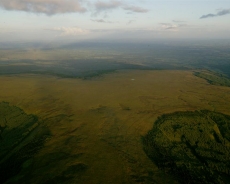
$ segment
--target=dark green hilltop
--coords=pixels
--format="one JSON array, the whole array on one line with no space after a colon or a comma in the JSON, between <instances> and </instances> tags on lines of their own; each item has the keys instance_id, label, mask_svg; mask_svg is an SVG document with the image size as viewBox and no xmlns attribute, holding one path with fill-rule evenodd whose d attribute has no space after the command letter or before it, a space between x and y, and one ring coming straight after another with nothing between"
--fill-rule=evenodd
<instances>
[{"instance_id":1,"label":"dark green hilltop","mask_svg":"<svg viewBox=\"0 0 230 184\"><path fill-rule=\"evenodd\" d=\"M163 115L155 122L153 127L143 139L143 143L145 152L158 167L168 173L174 175L177 180L181 183L229 183L230 179L230 116L219 113L206 110L189 112L177 112L170 114Z\"/></svg>"}]
</instances>

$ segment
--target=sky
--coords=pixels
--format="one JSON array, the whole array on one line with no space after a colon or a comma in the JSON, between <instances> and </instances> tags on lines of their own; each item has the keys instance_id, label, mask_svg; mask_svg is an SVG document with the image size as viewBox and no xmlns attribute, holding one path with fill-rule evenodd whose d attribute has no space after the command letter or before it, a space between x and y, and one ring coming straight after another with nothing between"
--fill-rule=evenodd
<instances>
[{"instance_id":1,"label":"sky","mask_svg":"<svg viewBox=\"0 0 230 184\"><path fill-rule=\"evenodd\" d=\"M121 0L29 0L0 0L0 42L61 41L88 41L92 40L103 41L153 41L159 39L230 39L230 0Z\"/></svg>"}]
</instances>

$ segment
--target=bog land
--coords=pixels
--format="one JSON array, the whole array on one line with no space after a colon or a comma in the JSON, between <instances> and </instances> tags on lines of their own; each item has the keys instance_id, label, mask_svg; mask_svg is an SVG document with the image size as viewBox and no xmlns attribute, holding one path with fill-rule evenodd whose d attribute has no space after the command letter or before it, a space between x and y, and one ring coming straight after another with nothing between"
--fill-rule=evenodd
<instances>
[{"instance_id":1,"label":"bog land","mask_svg":"<svg viewBox=\"0 0 230 184\"><path fill-rule=\"evenodd\" d=\"M151 152L146 149L146 145L142 140L147 138L151 131L156 132L151 142L158 144L159 136L165 132L169 135L172 142L168 142L163 135L161 140L170 147L178 142L173 153L179 150L181 145L190 149L193 161L190 166L180 158L190 159L185 152L178 151L182 154L177 162L173 160L179 171L184 163L187 168L204 169L204 177L211 172L229 174L225 164L220 163L228 152L223 150L229 148L228 139L228 132L223 135L221 128L224 129L224 125L220 125L211 118L213 114L225 118L230 114L230 87L211 84L206 79L210 74L195 76L194 71L182 70L121 70L88 80L73 78L62 78L58 76L28 74L0 75L1 88L0 93L1 108L0 118L1 132L1 154L8 152L10 156L1 158L1 169L5 168L12 172L6 161L11 158L11 161L18 164L13 173L3 181L7 183L102 183L181 183L180 173L173 173L164 161L155 162L155 158L162 152ZM207 161L200 159L199 154L204 152L208 155L209 148L203 150L194 146L207 147L209 141L214 141L212 145L219 156L217 167L208 167L209 162L215 165L215 160ZM182 133L189 127L193 128L200 121L200 130L206 132L203 137L204 143L196 143L196 139L192 139L189 133ZM177 124L169 123L178 117L171 114L179 111L184 119ZM186 173L194 178L191 182L198 181L199 177L188 169ZM165 120L161 125L157 119L162 116L171 120ZM9 140L13 143L4 150L2 148ZM21 126L15 127L14 117L16 117ZM31 145L36 151L29 155L24 154L31 151ZM190 118L189 113L195 113L195 121ZM20 136L13 133L16 129L20 131ZM203 160L203 165L195 164ZM7 113L2 110L8 108ZM173 131L177 132L173 138ZM209 127L207 131L203 126ZM18 155L24 155L23 159ZM215 173L209 176L216 176Z\"/></svg>"}]
</instances>

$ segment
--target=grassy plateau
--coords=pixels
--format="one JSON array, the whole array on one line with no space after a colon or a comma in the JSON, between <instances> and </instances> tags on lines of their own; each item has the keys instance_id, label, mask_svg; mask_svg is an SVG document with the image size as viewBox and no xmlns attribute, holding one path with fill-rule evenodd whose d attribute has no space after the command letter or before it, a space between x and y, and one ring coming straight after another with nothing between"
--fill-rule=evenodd
<instances>
[{"instance_id":1,"label":"grassy plateau","mask_svg":"<svg viewBox=\"0 0 230 184\"><path fill-rule=\"evenodd\" d=\"M136 70L120 70L84 80L79 78L64 78L52 75L22 74L0 75L1 88L0 93L0 130L1 135L0 146L0 164L1 176L1 182L10 183L88 183L92 184L105 183L168 183L205 182L222 183L229 179L229 133L230 97L230 87L210 84L205 77L195 76L193 70ZM174 164L176 171L172 170L171 165ZM155 150L155 146L159 146L160 150Z\"/></svg>"}]
</instances>

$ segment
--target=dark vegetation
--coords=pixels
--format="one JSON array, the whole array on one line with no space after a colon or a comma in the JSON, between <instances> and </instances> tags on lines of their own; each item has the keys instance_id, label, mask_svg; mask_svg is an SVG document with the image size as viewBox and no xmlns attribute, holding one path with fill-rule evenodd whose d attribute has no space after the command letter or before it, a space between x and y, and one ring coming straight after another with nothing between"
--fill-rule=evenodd
<instances>
[{"instance_id":1,"label":"dark vegetation","mask_svg":"<svg viewBox=\"0 0 230 184\"><path fill-rule=\"evenodd\" d=\"M82 60L77 60L55 61L46 61L53 64L38 64L33 60L14 61L2 62L0 64L0 75L23 74L35 74L52 75L64 78L71 78L90 79L94 77L99 77L106 74L113 72L117 70L128 69L152 69L146 66L135 64L121 63L109 60L103 59L100 60L96 59ZM24 65L20 65L20 63L24 63Z\"/></svg>"},{"instance_id":2,"label":"dark vegetation","mask_svg":"<svg viewBox=\"0 0 230 184\"><path fill-rule=\"evenodd\" d=\"M101 57L105 56L112 58L103 61L115 61L121 64L132 63L132 65L127 65L126 69L127 68L132 69L133 64L141 63L145 68L150 69L170 69L168 70L175 69L183 70L186 69L201 69L212 70L219 73L223 73L230 77L230 47L229 40L194 41L162 41L158 42L150 43L85 43L80 43L70 44L59 48L66 49L74 51L79 50L89 50L94 55ZM97 59L92 59L92 61L97 61Z\"/></svg>"},{"instance_id":3,"label":"dark vegetation","mask_svg":"<svg viewBox=\"0 0 230 184\"><path fill-rule=\"evenodd\" d=\"M54 183L56 184L61 183L59 184L64 183L68 183L72 181L70 180L76 177L76 176L79 177L82 173L83 172L87 170L87 165L86 165L82 163L77 163L79 164L72 165L70 166L64 171L59 175L54 177L51 179L46 180L44 183L47 184Z\"/></svg>"},{"instance_id":4,"label":"dark vegetation","mask_svg":"<svg viewBox=\"0 0 230 184\"><path fill-rule=\"evenodd\" d=\"M218 73L217 73L210 71L202 71L200 72L195 72L194 75L198 77L202 78L206 80L211 84L216 85L226 86L230 87L230 79L225 75Z\"/></svg>"},{"instance_id":5,"label":"dark vegetation","mask_svg":"<svg viewBox=\"0 0 230 184\"><path fill-rule=\"evenodd\" d=\"M204 110L200 111L190 112L177 112L170 114L163 115L155 122L153 127L143 139L144 150L153 162L157 164L158 167L166 172L175 176L177 180L181 183L229 183L230 179L230 116L215 112Z\"/></svg>"},{"instance_id":6,"label":"dark vegetation","mask_svg":"<svg viewBox=\"0 0 230 184\"><path fill-rule=\"evenodd\" d=\"M21 171L23 164L27 163L28 164L31 158L33 158L36 153L42 148L46 139L51 135L48 129L42 125L42 122L35 116L26 114L23 110L19 108L14 106L10 106L7 102L0 102L0 137L1 135L0 144L0 184L5 182L16 175Z\"/></svg>"},{"instance_id":7,"label":"dark vegetation","mask_svg":"<svg viewBox=\"0 0 230 184\"><path fill-rule=\"evenodd\" d=\"M128 69L136 69L141 70L145 69L152 70L175 70L202 69L214 71L218 73L222 73L229 77L230 77L230 46L228 42L221 41L216 43L215 41L211 42L182 42L164 43L163 41L160 43L133 44L92 43L79 43L56 47L52 48L48 47L40 48L41 53L48 53L55 58L55 55L60 50L64 56L60 57L56 56L56 59L39 60L39 58L35 59L14 59L2 60L0 63L0 74L20 74L24 73L41 74L46 74L69 78L75 78L90 79L93 77L97 77L117 70ZM17 53L15 49L16 48L8 49L13 53ZM33 48L38 49L36 46L31 45L29 49ZM20 53L24 54L22 50L19 49ZM3 51L3 58L8 56L4 56L4 48ZM58 51L54 49L59 49Z\"/></svg>"}]
</instances>

